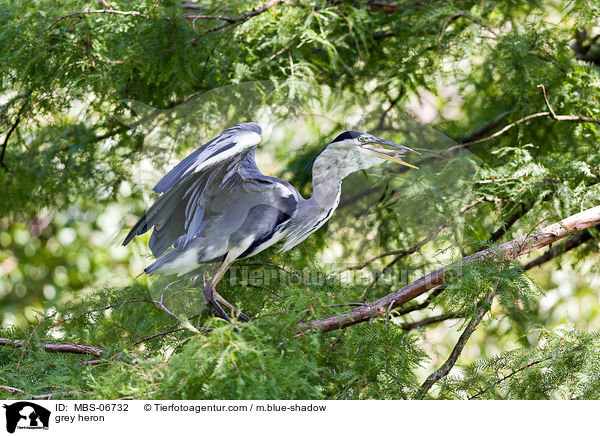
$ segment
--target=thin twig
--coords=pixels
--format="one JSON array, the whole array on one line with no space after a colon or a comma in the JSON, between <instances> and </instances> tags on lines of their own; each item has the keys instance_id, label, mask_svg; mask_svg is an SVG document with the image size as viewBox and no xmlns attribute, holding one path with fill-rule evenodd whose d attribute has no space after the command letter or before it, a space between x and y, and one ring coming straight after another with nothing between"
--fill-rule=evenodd
<instances>
[{"instance_id":1,"label":"thin twig","mask_svg":"<svg viewBox=\"0 0 600 436\"><path fill-rule=\"evenodd\" d=\"M265 12L271 8L282 2L284 0L271 0L266 3L260 7L244 13L220 25L214 27L208 30L202 34L195 37L189 41L189 44L194 45L203 37L207 34L215 32L237 24L240 24L255 16L259 15Z\"/></svg>"},{"instance_id":2,"label":"thin twig","mask_svg":"<svg viewBox=\"0 0 600 436\"><path fill-rule=\"evenodd\" d=\"M497 128L501 121L508 117L512 113L516 110L512 109L502 113L492 120L486 123L475 131L460 139L460 143L464 143L473 141L482 137L487 134L494 129Z\"/></svg>"},{"instance_id":3,"label":"thin twig","mask_svg":"<svg viewBox=\"0 0 600 436\"><path fill-rule=\"evenodd\" d=\"M112 9L105 9L101 10L92 10L75 12L61 16L57 17L50 25L43 29L38 32L36 38L57 24L61 21L65 19L74 17L79 16L93 14L113 14L135 16L144 17L142 18L150 19L150 17L137 11L123 11Z\"/></svg>"},{"instance_id":4,"label":"thin twig","mask_svg":"<svg viewBox=\"0 0 600 436\"><path fill-rule=\"evenodd\" d=\"M2 385L0 385L0 389L6 390L12 392L16 392L24 394L26 394L28 393L20 389L8 386Z\"/></svg>"},{"instance_id":5,"label":"thin twig","mask_svg":"<svg viewBox=\"0 0 600 436\"><path fill-rule=\"evenodd\" d=\"M363 269L373 262L382 258L393 255L399 256L393 262L395 263L401 258L412 254L416 252L435 237L445 228L449 225L453 218L449 218L426 237L410 248L406 249L391 250L380 254L369 259L361 264L350 266L334 272L328 275L327 280L346 271L359 270ZM462 214L481 202L485 200L485 197L480 197L467 205L462 207L458 212L458 214ZM390 265L385 267L388 268Z\"/></svg>"},{"instance_id":6,"label":"thin twig","mask_svg":"<svg viewBox=\"0 0 600 436\"><path fill-rule=\"evenodd\" d=\"M143 298L139 298L141 299L126 300L114 303L104 307L96 309L92 309L56 322L51 326L54 327L70 321L79 317L104 310L107 310L118 306L122 304L131 303L143 302L155 304L154 300Z\"/></svg>"},{"instance_id":7,"label":"thin twig","mask_svg":"<svg viewBox=\"0 0 600 436\"><path fill-rule=\"evenodd\" d=\"M540 112L529 115L507 125L501 129L490 135L486 137L468 142L463 143L452 146L445 149L443 153L448 153L480 143L488 141L504 134L505 132L522 123L535 118L545 117L551 114L547 111L545 112Z\"/></svg>"},{"instance_id":8,"label":"thin twig","mask_svg":"<svg viewBox=\"0 0 600 436\"><path fill-rule=\"evenodd\" d=\"M521 178L513 177L506 177L504 178L493 178L481 180L477 180L472 182L474 184L490 184L502 182L515 181L519 181L523 180Z\"/></svg>"},{"instance_id":9,"label":"thin twig","mask_svg":"<svg viewBox=\"0 0 600 436\"><path fill-rule=\"evenodd\" d=\"M101 1L108 9L113 10L114 8L105 0L101 0Z\"/></svg>"},{"instance_id":10,"label":"thin twig","mask_svg":"<svg viewBox=\"0 0 600 436\"><path fill-rule=\"evenodd\" d=\"M43 318L40 316L37 324L32 330L32 331L27 340L22 346L22 352L16 366L15 372L18 373L20 365L21 362L35 332L38 328L40 325Z\"/></svg>"},{"instance_id":11,"label":"thin twig","mask_svg":"<svg viewBox=\"0 0 600 436\"><path fill-rule=\"evenodd\" d=\"M501 383L520 372L531 367L539 364L551 359L551 357L547 357L547 358L539 360L534 361L514 371L502 378L498 380L491 386L479 392L468 398L470 400L474 399L488 391L491 387Z\"/></svg>"},{"instance_id":12,"label":"thin twig","mask_svg":"<svg viewBox=\"0 0 600 436\"><path fill-rule=\"evenodd\" d=\"M165 331L155 334L152 335L139 340L131 344L131 346L134 346L157 337L163 336L168 334L180 331L186 330L185 328L181 327Z\"/></svg>"},{"instance_id":13,"label":"thin twig","mask_svg":"<svg viewBox=\"0 0 600 436\"><path fill-rule=\"evenodd\" d=\"M547 107L553 119L559 121L587 122L596 124L600 124L600 120L585 116L573 115L557 115L554 111L550 105L546 96L545 86L542 84L537 85L542 89L543 96Z\"/></svg>"},{"instance_id":14,"label":"thin twig","mask_svg":"<svg viewBox=\"0 0 600 436\"><path fill-rule=\"evenodd\" d=\"M449 314L444 314L436 316L430 317L417 321L404 323L400 325L400 328L404 330L404 331L408 331L429 325L447 320L461 318L461 316L457 313L447 313Z\"/></svg>"},{"instance_id":15,"label":"thin twig","mask_svg":"<svg viewBox=\"0 0 600 436\"><path fill-rule=\"evenodd\" d=\"M556 114L550 105L547 98L545 88L543 84L539 84L538 87L540 87L542 90L543 97L547 107L549 110L552 117L553 118L556 120L557 119L557 115Z\"/></svg>"},{"instance_id":16,"label":"thin twig","mask_svg":"<svg viewBox=\"0 0 600 436\"><path fill-rule=\"evenodd\" d=\"M31 399L35 400L50 399L56 396L69 396L74 394L78 392L86 392L85 390L67 391L51 392L53 393L33 395L25 391L18 388L8 386L0 385L0 389L1 389L26 395L30 397Z\"/></svg>"},{"instance_id":17,"label":"thin twig","mask_svg":"<svg viewBox=\"0 0 600 436\"><path fill-rule=\"evenodd\" d=\"M185 14L184 17L187 18L191 18L195 20L198 19L206 19L204 20L215 19L222 20L227 22L234 23L235 22L235 18L225 16L217 15L203 15L189 14Z\"/></svg>"},{"instance_id":18,"label":"thin twig","mask_svg":"<svg viewBox=\"0 0 600 436\"><path fill-rule=\"evenodd\" d=\"M543 84L538 85L542 90L543 95L548 111L540 112L529 115L507 125L491 135L480 139L455 145L444 150L445 154L451 152L482 142L488 141L501 135L507 131L520 124L531 119L550 116L553 119L557 121L584 122L592 123L600 125L600 120L591 117L576 115L557 115L550 105L546 96L545 88Z\"/></svg>"},{"instance_id":19,"label":"thin twig","mask_svg":"<svg viewBox=\"0 0 600 436\"><path fill-rule=\"evenodd\" d=\"M380 117L380 119L376 128L377 129L382 129L385 123L385 120L390 111L395 107L401 98L405 95L404 89L403 87L400 91L399 89L398 95L394 98L390 100L388 108L384 111Z\"/></svg>"},{"instance_id":20,"label":"thin twig","mask_svg":"<svg viewBox=\"0 0 600 436\"><path fill-rule=\"evenodd\" d=\"M5 136L4 140L2 144L2 150L0 154L0 164L6 171L10 171L4 161L6 149L7 149L8 142L11 136L17 128L21 120L21 117L24 111L29 99L29 95L31 95L30 91L25 98L25 100L18 112L15 121L11 126L9 130Z\"/></svg>"},{"instance_id":21,"label":"thin twig","mask_svg":"<svg viewBox=\"0 0 600 436\"><path fill-rule=\"evenodd\" d=\"M481 301L475 315L464 330L448 358L441 367L428 377L415 395L415 399L422 399L433 385L438 381L447 375L455 364L463 349L466 343L479 324L482 319L489 309L494 295L492 291L488 291L485 296Z\"/></svg>"}]
</instances>

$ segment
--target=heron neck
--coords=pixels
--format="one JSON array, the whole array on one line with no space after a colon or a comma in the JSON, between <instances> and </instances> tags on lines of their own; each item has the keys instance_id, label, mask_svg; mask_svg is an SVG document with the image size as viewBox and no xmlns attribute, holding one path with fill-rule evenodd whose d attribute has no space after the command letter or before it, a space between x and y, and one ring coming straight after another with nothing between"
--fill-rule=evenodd
<instances>
[{"instance_id":1,"label":"heron neck","mask_svg":"<svg viewBox=\"0 0 600 436\"><path fill-rule=\"evenodd\" d=\"M358 168L353 168L353 165L340 166L340 162L345 163L351 162L345 156L346 152L342 150L327 148L317 157L313 165L312 179L313 183L313 194L310 200L327 213L332 212L337 206L339 202L341 191L341 187L343 179Z\"/></svg>"}]
</instances>

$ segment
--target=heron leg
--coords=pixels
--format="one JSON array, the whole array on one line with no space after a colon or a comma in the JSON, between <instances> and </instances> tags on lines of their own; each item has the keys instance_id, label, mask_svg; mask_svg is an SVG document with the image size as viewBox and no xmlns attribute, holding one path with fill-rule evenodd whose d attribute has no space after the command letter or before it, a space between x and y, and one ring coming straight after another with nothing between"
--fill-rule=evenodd
<instances>
[{"instance_id":1,"label":"heron leg","mask_svg":"<svg viewBox=\"0 0 600 436\"><path fill-rule=\"evenodd\" d=\"M207 306L211 305L215 308L217 315L224 319L230 323L232 323L231 319L224 310L218 302L215 296L216 292L211 279L211 281L204 287L203 292Z\"/></svg>"},{"instance_id":2,"label":"heron leg","mask_svg":"<svg viewBox=\"0 0 600 436\"><path fill-rule=\"evenodd\" d=\"M219 303L220 302L225 306L237 314L239 318L245 322L253 321L253 320L222 297L216 290L216 286L223 276L229 267L230 263L224 262L215 272L214 276L210 280L209 282L205 284L203 291L205 299L207 305L211 305L215 308L218 315L231 323L231 319L223 309Z\"/></svg>"}]
</instances>

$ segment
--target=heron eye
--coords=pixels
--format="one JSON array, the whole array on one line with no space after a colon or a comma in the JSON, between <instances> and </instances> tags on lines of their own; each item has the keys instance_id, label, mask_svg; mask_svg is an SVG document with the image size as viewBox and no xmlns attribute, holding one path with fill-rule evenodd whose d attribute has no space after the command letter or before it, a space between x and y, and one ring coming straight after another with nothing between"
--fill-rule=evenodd
<instances>
[{"instance_id":1,"label":"heron eye","mask_svg":"<svg viewBox=\"0 0 600 436\"><path fill-rule=\"evenodd\" d=\"M360 136L358 139L359 142L363 142L367 139L363 136Z\"/></svg>"}]
</instances>

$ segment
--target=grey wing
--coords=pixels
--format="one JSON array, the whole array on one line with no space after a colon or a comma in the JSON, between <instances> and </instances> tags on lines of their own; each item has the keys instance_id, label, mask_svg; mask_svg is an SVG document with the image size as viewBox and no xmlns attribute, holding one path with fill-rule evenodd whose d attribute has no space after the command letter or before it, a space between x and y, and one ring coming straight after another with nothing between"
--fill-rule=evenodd
<instances>
[{"instance_id":1,"label":"grey wing","mask_svg":"<svg viewBox=\"0 0 600 436\"><path fill-rule=\"evenodd\" d=\"M254 157L254 150L260 139L260 126L255 123L244 123L226 130L214 139L189 155L160 180L154 188L155 191L163 193L145 213L125 238L123 245L127 244L136 236L142 234L155 227L149 245L154 256L158 256L172 245L180 246L189 242L207 224L204 218L206 205L206 192L219 187L223 189L232 189L241 182L238 171L249 153Z\"/></svg>"},{"instance_id":2,"label":"grey wing","mask_svg":"<svg viewBox=\"0 0 600 436\"><path fill-rule=\"evenodd\" d=\"M260 141L261 127L256 123L243 123L226 130L209 142L193 152L185 158L170 171L154 186L153 190L158 193L163 193L169 190L182 180L185 176L203 166L210 167L213 161L219 162L218 158L224 155L230 156L236 152L236 147L240 149L239 144L247 141L251 145L256 139L255 133ZM258 142L252 144L256 146Z\"/></svg>"}]
</instances>

